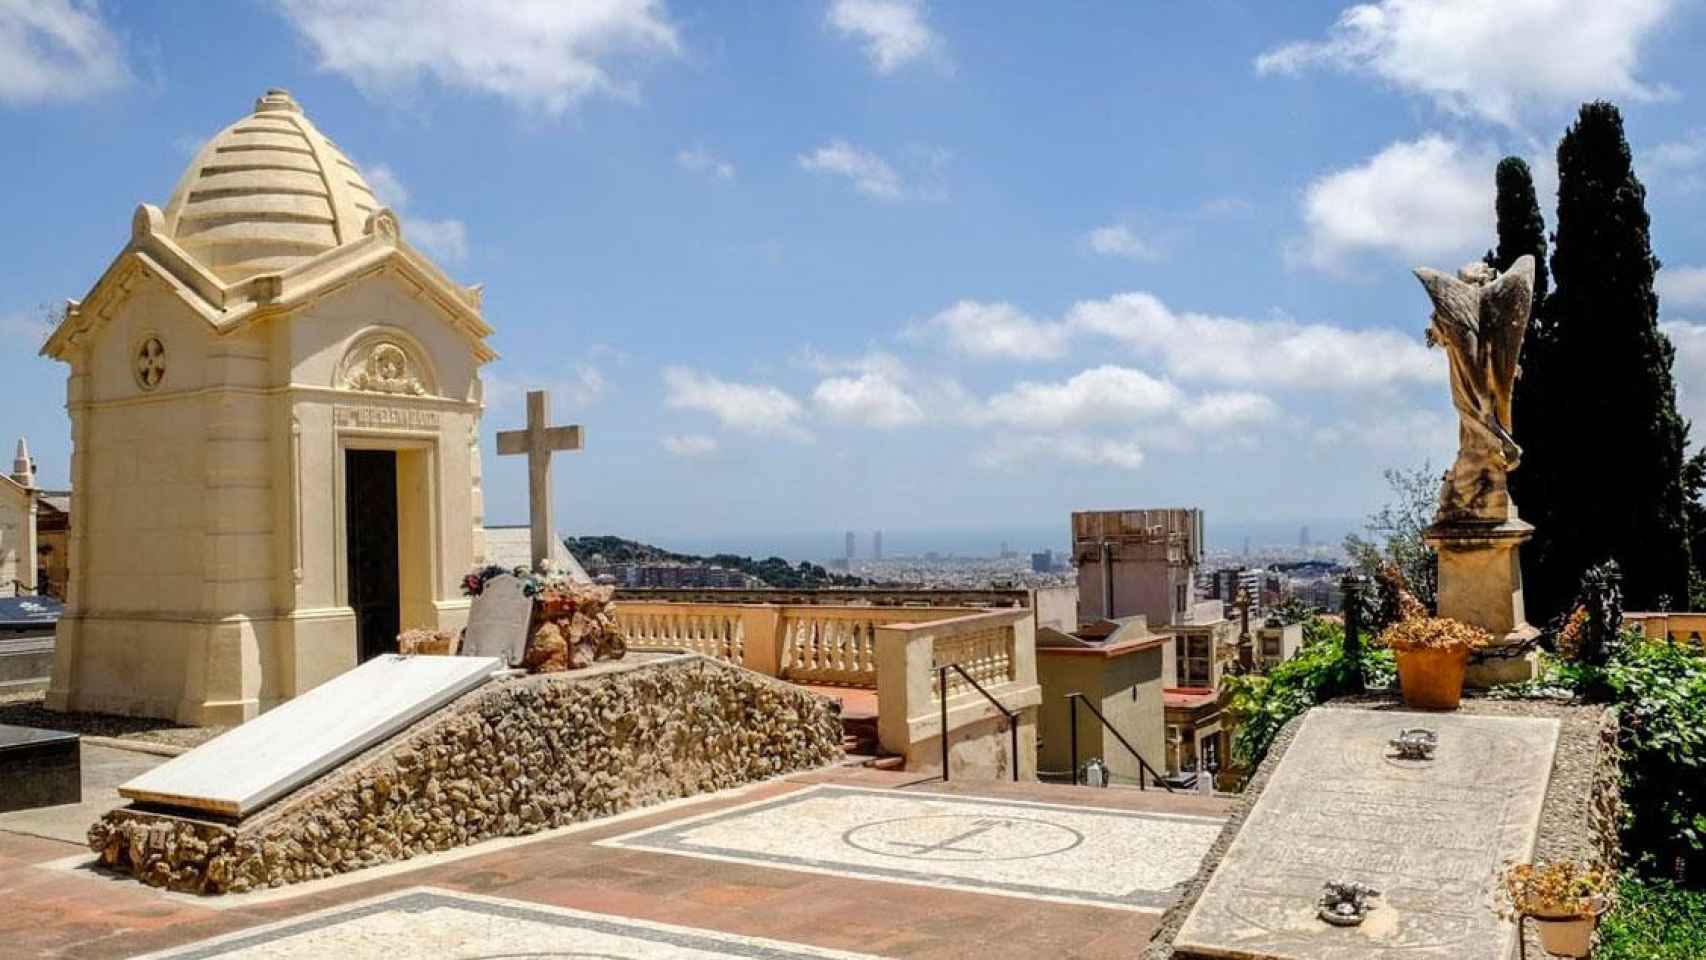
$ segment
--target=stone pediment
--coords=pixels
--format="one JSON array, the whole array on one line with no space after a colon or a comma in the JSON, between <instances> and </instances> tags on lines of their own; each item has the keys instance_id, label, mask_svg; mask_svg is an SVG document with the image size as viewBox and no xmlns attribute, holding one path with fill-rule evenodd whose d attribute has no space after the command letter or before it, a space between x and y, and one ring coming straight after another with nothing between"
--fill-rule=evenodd
<instances>
[{"instance_id":1,"label":"stone pediment","mask_svg":"<svg viewBox=\"0 0 1706 960\"><path fill-rule=\"evenodd\" d=\"M113 310L140 280L158 280L207 321L216 333L226 333L309 304L368 277L384 273L393 277L423 302L433 305L470 343L479 362L488 362L498 356L483 341L493 332L481 315L481 287L464 287L451 280L405 240L398 219L388 210L377 211L367 222L365 235L278 273L266 273L227 284L202 266L165 233L162 211L144 203L133 218L132 238L82 301L68 301L65 317L40 350L42 355L65 360L102 327Z\"/></svg>"}]
</instances>

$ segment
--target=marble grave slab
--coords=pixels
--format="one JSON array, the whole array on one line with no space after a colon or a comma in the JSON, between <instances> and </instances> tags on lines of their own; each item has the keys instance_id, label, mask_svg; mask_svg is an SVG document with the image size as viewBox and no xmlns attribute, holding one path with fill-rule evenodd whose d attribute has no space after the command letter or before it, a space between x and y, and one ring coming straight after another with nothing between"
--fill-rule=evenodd
<instances>
[{"instance_id":1,"label":"marble grave slab","mask_svg":"<svg viewBox=\"0 0 1706 960\"><path fill-rule=\"evenodd\" d=\"M601 845L835 875L1158 913L1176 901L1178 885L1193 877L1224 823L1218 818L828 785L821 785L774 798L601 841Z\"/></svg>"},{"instance_id":2,"label":"marble grave slab","mask_svg":"<svg viewBox=\"0 0 1706 960\"><path fill-rule=\"evenodd\" d=\"M356 754L384 740L430 712L486 682L504 664L494 658L384 655L370 660L177 757L118 787L125 798L235 817L246 816Z\"/></svg>"},{"instance_id":3,"label":"marble grave slab","mask_svg":"<svg viewBox=\"0 0 1706 960\"><path fill-rule=\"evenodd\" d=\"M520 580L511 574L502 574L486 582L479 596L473 599L460 650L462 656L495 657L512 666L520 664L524 656L534 605L533 598L524 594Z\"/></svg>"},{"instance_id":4,"label":"marble grave slab","mask_svg":"<svg viewBox=\"0 0 1706 960\"><path fill-rule=\"evenodd\" d=\"M406 957L430 957L439 960L721 960L877 960L870 955L588 912L534 903L423 887L346 905L142 957L135 960L324 960L395 960Z\"/></svg>"},{"instance_id":5,"label":"marble grave slab","mask_svg":"<svg viewBox=\"0 0 1706 960\"><path fill-rule=\"evenodd\" d=\"M1515 926L1495 915L1496 874L1504 859L1531 856L1560 728L1554 719L1319 708L1310 712L1173 943L1177 951L1194 956L1266 960L1502 960L1513 954ZM1316 901L1327 880L1362 881L1383 892L1360 927L1329 926L1316 917ZM1401 760L1387 743L1401 728L1418 726L1438 731L1440 743L1433 761Z\"/></svg>"}]
</instances>

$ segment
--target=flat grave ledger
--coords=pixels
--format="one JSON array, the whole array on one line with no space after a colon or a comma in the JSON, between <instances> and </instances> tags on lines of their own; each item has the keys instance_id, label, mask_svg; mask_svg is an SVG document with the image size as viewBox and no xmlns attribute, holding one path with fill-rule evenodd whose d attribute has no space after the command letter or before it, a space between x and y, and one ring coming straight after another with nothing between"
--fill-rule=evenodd
<instances>
[{"instance_id":1,"label":"flat grave ledger","mask_svg":"<svg viewBox=\"0 0 1706 960\"><path fill-rule=\"evenodd\" d=\"M81 802L81 764L80 737L73 733L0 724L0 813Z\"/></svg>"},{"instance_id":2,"label":"flat grave ledger","mask_svg":"<svg viewBox=\"0 0 1706 960\"><path fill-rule=\"evenodd\" d=\"M486 582L480 595L473 599L461 646L462 656L494 657L511 666L521 663L524 655L534 606L534 599L524 594L520 580L511 574L502 574Z\"/></svg>"},{"instance_id":3,"label":"flat grave ledger","mask_svg":"<svg viewBox=\"0 0 1706 960\"><path fill-rule=\"evenodd\" d=\"M260 957L269 960L322 960L331 956L353 960L393 960L400 957L431 957L440 960L520 960L526 958L580 960L877 960L872 956L505 899L422 887L275 923L188 946L135 958L139 960L217 960Z\"/></svg>"},{"instance_id":4,"label":"flat grave ledger","mask_svg":"<svg viewBox=\"0 0 1706 960\"><path fill-rule=\"evenodd\" d=\"M487 681L504 664L492 658L386 655L374 658L184 754L118 787L127 799L243 818Z\"/></svg>"},{"instance_id":5,"label":"flat grave ledger","mask_svg":"<svg viewBox=\"0 0 1706 960\"><path fill-rule=\"evenodd\" d=\"M1309 713L1173 943L1185 955L1252 960L1506 960L1514 946L1515 925L1496 916L1497 872L1505 859L1531 857L1560 728L1555 719L1429 714L1384 710L1317 708ZM1361 926L1333 927L1317 918L1317 898L1326 881L1360 881L1382 891ZM1433 760L1403 760L1388 743L1402 728L1434 729L1440 740Z\"/></svg>"},{"instance_id":6,"label":"flat grave ledger","mask_svg":"<svg viewBox=\"0 0 1706 960\"><path fill-rule=\"evenodd\" d=\"M1145 911L1161 911L1177 899L1176 887L1193 876L1222 827L1221 819L826 785L820 785L786 795L601 841L602 845L749 864L1003 895Z\"/></svg>"}]
</instances>

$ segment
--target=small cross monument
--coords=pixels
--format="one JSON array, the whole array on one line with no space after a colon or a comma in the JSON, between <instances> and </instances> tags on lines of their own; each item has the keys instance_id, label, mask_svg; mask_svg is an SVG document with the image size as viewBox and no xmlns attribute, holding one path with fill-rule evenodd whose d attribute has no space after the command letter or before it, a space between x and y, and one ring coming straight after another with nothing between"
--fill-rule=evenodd
<instances>
[{"instance_id":1,"label":"small cross monument","mask_svg":"<svg viewBox=\"0 0 1706 960\"><path fill-rule=\"evenodd\" d=\"M575 451L583 448L582 428L578 425L548 427L548 395L546 391L529 391L527 395L527 427L521 430L502 431L497 434L497 451L499 455L527 454L529 474L530 523L532 559L535 569L539 569L551 556L553 534L550 479L552 454L557 451Z\"/></svg>"}]
</instances>

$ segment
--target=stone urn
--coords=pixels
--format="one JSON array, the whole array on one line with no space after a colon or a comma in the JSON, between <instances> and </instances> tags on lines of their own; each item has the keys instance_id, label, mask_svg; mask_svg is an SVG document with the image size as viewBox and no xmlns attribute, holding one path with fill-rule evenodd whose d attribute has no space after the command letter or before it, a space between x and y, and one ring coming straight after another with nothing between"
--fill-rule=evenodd
<instances>
[{"instance_id":1,"label":"stone urn","mask_svg":"<svg viewBox=\"0 0 1706 960\"><path fill-rule=\"evenodd\" d=\"M1459 707L1470 651L1468 647L1454 647L1396 650L1395 657L1402 697L1407 706L1424 709L1453 710Z\"/></svg>"}]
</instances>

